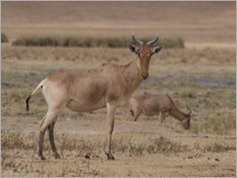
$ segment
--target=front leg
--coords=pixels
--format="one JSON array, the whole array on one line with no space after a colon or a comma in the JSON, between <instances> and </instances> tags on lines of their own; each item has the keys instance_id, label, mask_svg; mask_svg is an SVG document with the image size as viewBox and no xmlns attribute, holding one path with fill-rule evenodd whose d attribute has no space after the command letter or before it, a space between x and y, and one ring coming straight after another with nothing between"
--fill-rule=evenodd
<instances>
[{"instance_id":1,"label":"front leg","mask_svg":"<svg viewBox=\"0 0 237 178\"><path fill-rule=\"evenodd\" d=\"M107 143L105 151L105 153L107 156L109 160L111 160L115 159L111 152L112 136L113 131L114 127L114 119L116 108L116 104L112 103L107 103L107 124L108 128L107 133Z\"/></svg>"},{"instance_id":2,"label":"front leg","mask_svg":"<svg viewBox=\"0 0 237 178\"><path fill-rule=\"evenodd\" d=\"M142 113L142 110L137 110L134 115L133 120L136 121L137 121L137 120Z\"/></svg>"}]
</instances>

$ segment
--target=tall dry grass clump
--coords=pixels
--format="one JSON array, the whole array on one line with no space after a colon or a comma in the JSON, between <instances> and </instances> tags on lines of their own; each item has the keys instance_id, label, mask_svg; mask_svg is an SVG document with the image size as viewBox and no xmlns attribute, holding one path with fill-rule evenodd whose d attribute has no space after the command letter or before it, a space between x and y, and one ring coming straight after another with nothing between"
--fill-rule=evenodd
<instances>
[{"instance_id":1,"label":"tall dry grass clump","mask_svg":"<svg viewBox=\"0 0 237 178\"><path fill-rule=\"evenodd\" d=\"M2 150L5 149L18 149L31 150L35 148L35 144L36 138L34 134L28 134L24 133L12 132L2 131L1 136L1 142Z\"/></svg>"},{"instance_id":2,"label":"tall dry grass clump","mask_svg":"<svg viewBox=\"0 0 237 178\"><path fill-rule=\"evenodd\" d=\"M115 153L120 153L125 154L129 156L141 156L145 154L159 154L174 153L174 154L186 152L190 152L193 148L189 145L178 142L173 141L163 136L150 137L128 136L117 135L113 141L113 149ZM56 133L56 140L58 146L58 150L63 157L67 155L69 152L75 156L83 156L87 155L94 156L103 155L104 153L103 146L104 148L104 139L102 135L98 136L85 136L78 134L62 134ZM2 150L17 149L32 150L36 150L37 139L35 133L17 133L4 131L2 134L2 141L1 139ZM235 145L230 145L222 144L218 142L215 142L204 146L195 145L195 149L204 152L222 152L230 150L235 150ZM44 146L46 151L51 151L48 139Z\"/></svg>"},{"instance_id":3,"label":"tall dry grass clump","mask_svg":"<svg viewBox=\"0 0 237 178\"><path fill-rule=\"evenodd\" d=\"M127 139L127 137L119 136L113 140L113 150L118 153L123 153L123 154L139 156L146 154L169 153L178 153L187 151L188 149L187 145L182 145L184 144L174 142L165 137L161 136L154 138L147 138L143 139L138 142L137 138L131 137L131 139ZM81 156L86 155L96 156L103 153L104 141L103 136L82 136L78 134L66 134L56 134L56 138L58 146L58 149L61 155L65 155L66 152L71 152L76 150L76 154ZM31 133L29 134L9 132L2 132L2 139L1 143L4 150L9 149L15 149L34 150L36 147L36 142L37 140L35 134ZM47 151L51 150L48 141L44 146Z\"/></svg>"}]
</instances>

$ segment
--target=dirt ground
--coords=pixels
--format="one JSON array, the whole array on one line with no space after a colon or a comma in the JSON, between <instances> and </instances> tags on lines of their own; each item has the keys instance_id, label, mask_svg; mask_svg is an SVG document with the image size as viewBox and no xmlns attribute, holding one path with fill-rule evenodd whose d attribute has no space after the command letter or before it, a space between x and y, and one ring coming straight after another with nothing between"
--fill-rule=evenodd
<instances>
[{"instance_id":1,"label":"dirt ground","mask_svg":"<svg viewBox=\"0 0 237 178\"><path fill-rule=\"evenodd\" d=\"M18 37L28 34L32 35L47 34L97 36L129 36L134 30L141 36L151 36L159 32L160 37L174 37L181 36L185 42L185 49L163 49L161 53L152 58L149 78L135 91L134 95L147 93L162 93L169 94L179 109L185 112L187 104L192 110L191 130L184 130L179 122L172 117L168 117L165 123L161 124L156 116L150 117L142 115L136 123L131 120L128 103L119 107L116 113L115 125L112 148L116 160L109 161L104 153L104 147L106 128L106 109L102 109L88 113L75 113L66 109L59 117L55 127L55 140L61 159L54 159L50 147L47 132L45 136L44 154L47 160L41 162L37 156L37 138L38 124L47 111L47 106L41 94L36 95L30 102L30 112L25 112L25 99L33 89L37 86L38 82L50 73L63 68L94 68L106 62L110 62L118 64L126 64L135 57L127 48L72 48L50 47L16 47L8 43L1 46L1 133L1 160L2 170L1 175L5 177L43 177L66 177L83 176L112 177L116 176L137 177L192 177L236 177L236 70L235 27L235 3L231 2L177 3L156 3L151 6L143 2L135 4L134 8L130 11L132 2L126 3L105 4L81 3L68 4L64 2L56 4L43 2L36 5L34 3L2 2L2 31L8 35L10 42ZM138 19L139 11L146 15L140 17L142 21L140 24L133 22ZM109 11L104 10L110 6Z\"/></svg>"},{"instance_id":2,"label":"dirt ground","mask_svg":"<svg viewBox=\"0 0 237 178\"><path fill-rule=\"evenodd\" d=\"M46 133L45 146L45 151L46 161L40 161L36 154L37 131L38 125L34 116L29 116L25 115L14 119L16 123L10 118L5 118L2 122L4 129L2 133L2 161L3 169L2 176L58 176L62 177L87 176L98 176L102 177L107 176L130 176L134 177L165 176L179 176L186 177L195 176L199 177L203 176L208 177L216 176L220 177L225 176L235 176L236 166L235 158L236 156L236 146L235 135L197 134L182 129L178 122L174 125L175 121L171 118L164 124L160 124L155 117L150 119L142 116L139 121L135 122L131 121L127 113L118 118L115 123L115 130L113 136L113 150L116 160L109 161L103 151L105 138L106 122L102 115L105 115L104 111L97 113L89 113L83 117L75 120L60 117L55 127L56 142L59 152L62 158L59 160L55 160L49 147L49 143ZM84 157L89 154L90 160ZM122 114L119 111L118 115Z\"/></svg>"}]
</instances>

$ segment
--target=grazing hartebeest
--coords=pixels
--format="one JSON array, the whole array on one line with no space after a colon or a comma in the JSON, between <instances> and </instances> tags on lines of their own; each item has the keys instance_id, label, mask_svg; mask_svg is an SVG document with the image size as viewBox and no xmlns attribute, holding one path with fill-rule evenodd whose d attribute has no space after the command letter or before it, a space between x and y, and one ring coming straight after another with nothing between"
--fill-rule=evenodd
<instances>
[{"instance_id":1,"label":"grazing hartebeest","mask_svg":"<svg viewBox=\"0 0 237 178\"><path fill-rule=\"evenodd\" d=\"M129 100L130 106L130 112L131 112L133 116L133 120L136 121L141 114L147 115L150 116L159 115L159 117L162 124L166 116L170 115L179 120L184 128L185 129L189 129L190 125L191 111L189 108L189 112L186 114L182 112L177 108L172 100L169 95L155 94L157 95L149 94L146 94L142 95L133 97Z\"/></svg>"},{"instance_id":2,"label":"grazing hartebeest","mask_svg":"<svg viewBox=\"0 0 237 178\"><path fill-rule=\"evenodd\" d=\"M29 110L29 100L40 88L48 105L48 111L44 118L40 122L40 127L38 145L38 154L41 159L45 159L43 155L43 144L45 132L48 129L50 144L56 158L60 158L55 145L53 131L58 116L65 107L67 107L73 111L80 112L88 112L97 109L107 107L107 116L108 130L107 145L105 151L108 159L115 159L111 152L111 144L112 134L114 127L114 117L117 106L122 102L128 100L130 96L140 84L142 80L147 78L149 74L149 63L152 55L159 52L162 47L156 47L152 49L150 46L158 41L158 35L155 39L145 43L136 39L133 33L132 38L138 46L129 44L130 51L135 53L138 56L132 61L125 65L106 64L95 69L62 70L54 73L48 76L40 82L36 89L33 92L26 100L27 110Z\"/></svg>"}]
</instances>

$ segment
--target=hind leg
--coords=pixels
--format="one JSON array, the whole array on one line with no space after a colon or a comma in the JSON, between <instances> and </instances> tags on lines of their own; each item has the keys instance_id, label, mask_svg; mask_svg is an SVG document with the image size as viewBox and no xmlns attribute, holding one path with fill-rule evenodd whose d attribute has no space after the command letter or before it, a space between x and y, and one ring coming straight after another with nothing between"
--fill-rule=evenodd
<instances>
[{"instance_id":1,"label":"hind leg","mask_svg":"<svg viewBox=\"0 0 237 178\"><path fill-rule=\"evenodd\" d=\"M161 111L159 114L160 123L163 123L165 119L165 115L164 112Z\"/></svg>"},{"instance_id":2,"label":"hind leg","mask_svg":"<svg viewBox=\"0 0 237 178\"><path fill-rule=\"evenodd\" d=\"M62 109L49 109L46 115L42 120L40 123L40 126L38 140L38 155L42 161L43 160L46 158L43 156L43 145L45 132L47 129L51 124L56 122L57 117L61 110ZM54 142L54 138L52 136L50 132L49 136L50 134L52 141L53 139L52 143ZM55 144L53 145L54 147L55 145ZM52 128L51 130L53 130ZM50 146L52 147L52 145ZM50 142L51 144L51 141ZM56 150L56 147L55 148Z\"/></svg>"},{"instance_id":3,"label":"hind leg","mask_svg":"<svg viewBox=\"0 0 237 178\"><path fill-rule=\"evenodd\" d=\"M44 138L45 130L39 130L38 139L38 155L41 160L45 160L45 158L42 153L43 151L43 142ZM40 129L43 123L47 117L47 113L42 120L41 120L39 124L40 125Z\"/></svg>"},{"instance_id":4,"label":"hind leg","mask_svg":"<svg viewBox=\"0 0 237 178\"><path fill-rule=\"evenodd\" d=\"M49 139L51 147L52 150L56 159L60 159L60 155L58 154L54 140L54 130L55 122L54 122L48 126L48 131Z\"/></svg>"}]
</instances>

